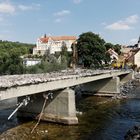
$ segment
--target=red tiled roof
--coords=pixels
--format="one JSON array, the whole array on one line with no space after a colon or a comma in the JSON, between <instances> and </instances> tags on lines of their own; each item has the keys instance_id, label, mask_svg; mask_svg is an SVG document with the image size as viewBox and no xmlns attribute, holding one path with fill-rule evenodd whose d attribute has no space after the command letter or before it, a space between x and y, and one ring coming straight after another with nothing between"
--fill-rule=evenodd
<instances>
[{"instance_id":1,"label":"red tiled roof","mask_svg":"<svg viewBox=\"0 0 140 140\"><path fill-rule=\"evenodd\" d=\"M62 40L76 40L76 37L74 36L61 36L55 37L56 36L50 38L55 41Z\"/></svg>"},{"instance_id":2,"label":"red tiled roof","mask_svg":"<svg viewBox=\"0 0 140 140\"><path fill-rule=\"evenodd\" d=\"M50 38L55 41L66 40L76 40L76 37L74 36L51 36L49 37L41 37L40 40L41 42L46 43L47 43L49 38Z\"/></svg>"},{"instance_id":3,"label":"red tiled roof","mask_svg":"<svg viewBox=\"0 0 140 140\"><path fill-rule=\"evenodd\" d=\"M44 37L46 38L42 37L44 38L40 38L40 41L43 43L47 43L49 38L50 37Z\"/></svg>"}]
</instances>

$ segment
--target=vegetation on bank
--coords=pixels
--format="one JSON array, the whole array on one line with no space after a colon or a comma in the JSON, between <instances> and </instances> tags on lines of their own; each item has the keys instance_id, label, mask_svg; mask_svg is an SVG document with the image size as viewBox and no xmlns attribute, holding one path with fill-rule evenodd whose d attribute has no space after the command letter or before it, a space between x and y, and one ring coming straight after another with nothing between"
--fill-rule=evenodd
<instances>
[{"instance_id":1,"label":"vegetation on bank","mask_svg":"<svg viewBox=\"0 0 140 140\"><path fill-rule=\"evenodd\" d=\"M70 66L71 57L71 53L67 52L67 50L62 50L62 52L61 53L57 53L54 55L53 55L48 52L46 52L44 56L43 55L42 59L41 63L40 63L36 65L26 67L25 72L26 73L33 73L31 74L40 73L44 73L54 71L62 70L68 68L69 64Z\"/></svg>"},{"instance_id":2,"label":"vegetation on bank","mask_svg":"<svg viewBox=\"0 0 140 140\"><path fill-rule=\"evenodd\" d=\"M49 52L46 52L44 56L35 55L35 56L32 55L32 51L34 46L36 45L32 44L29 44L16 42L4 41L0 41L0 75L9 75L18 74L37 73L42 73L59 70L66 69L69 64L71 53L68 53L66 49L66 48L65 44L62 49L63 49L61 53L58 53L54 55L49 54ZM23 55L27 56L30 58L38 58L42 59L41 63L33 66L28 66L28 67L23 64L23 60L21 56L23 56ZM58 60L59 58L61 55L61 60Z\"/></svg>"},{"instance_id":3,"label":"vegetation on bank","mask_svg":"<svg viewBox=\"0 0 140 140\"><path fill-rule=\"evenodd\" d=\"M0 40L0 75L11 74L19 74L24 73L24 65L23 65L21 57L22 55L32 53L32 49L34 45L33 44L29 44L16 42L4 41Z\"/></svg>"},{"instance_id":4,"label":"vegetation on bank","mask_svg":"<svg viewBox=\"0 0 140 140\"><path fill-rule=\"evenodd\" d=\"M91 68L97 68L105 66L103 65L108 65L110 61L110 54L106 51L111 48L111 49L115 50L119 55L120 53L121 46L117 44L118 45L114 45L110 43L105 42L105 40L101 38L98 34L95 34L91 32L87 32L80 35L78 41L77 39L77 44L76 46L78 55L78 59L79 63L83 65L84 67Z\"/></svg>"},{"instance_id":5,"label":"vegetation on bank","mask_svg":"<svg viewBox=\"0 0 140 140\"><path fill-rule=\"evenodd\" d=\"M103 67L103 64L108 65L110 61L110 57L107 51L110 48L114 49L116 52L120 53L120 45L114 45L110 43L106 43L104 39L103 39L98 35L91 32L88 32L81 34L78 39L76 44L73 44L72 47L73 52L67 52L67 48L65 42L62 47L62 51L57 53L54 55L50 54L47 50L44 56L33 56L32 53L33 47L36 45L32 44L29 44L16 42L4 41L0 41L0 75L14 74L35 73L43 73L47 72L60 70L68 68L70 65L75 63L75 65L82 65L82 67L89 68L96 68ZM30 66L26 67L23 63L23 59L20 57L24 55L28 55L27 56L35 58L39 58L41 59L41 63L33 66Z\"/></svg>"}]
</instances>

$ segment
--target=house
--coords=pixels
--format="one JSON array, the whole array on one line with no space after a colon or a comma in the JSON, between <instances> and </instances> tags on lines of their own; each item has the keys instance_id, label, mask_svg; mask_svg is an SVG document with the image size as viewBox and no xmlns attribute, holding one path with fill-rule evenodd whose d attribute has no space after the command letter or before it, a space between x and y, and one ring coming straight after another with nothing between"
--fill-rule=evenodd
<instances>
[{"instance_id":1,"label":"house","mask_svg":"<svg viewBox=\"0 0 140 140\"><path fill-rule=\"evenodd\" d=\"M118 53L114 51L114 50L110 48L107 52L110 54L111 62L115 60L113 59L118 60L118 56L119 57Z\"/></svg>"},{"instance_id":2,"label":"house","mask_svg":"<svg viewBox=\"0 0 140 140\"><path fill-rule=\"evenodd\" d=\"M140 68L140 48L138 48L135 53L134 58L134 64L137 65L138 68Z\"/></svg>"},{"instance_id":3,"label":"house","mask_svg":"<svg viewBox=\"0 0 140 140\"><path fill-rule=\"evenodd\" d=\"M140 48L140 35L139 37L137 45L137 48Z\"/></svg>"},{"instance_id":4,"label":"house","mask_svg":"<svg viewBox=\"0 0 140 140\"><path fill-rule=\"evenodd\" d=\"M39 58L23 58L23 64L26 66L31 66L41 63L41 59Z\"/></svg>"},{"instance_id":5,"label":"house","mask_svg":"<svg viewBox=\"0 0 140 140\"><path fill-rule=\"evenodd\" d=\"M135 43L135 45L131 47L129 46L130 47L126 46L121 46L121 55L120 55L117 57L116 58L118 58L116 62L125 64L125 66L132 68L132 67L137 66L137 68L140 68L140 36L136 45ZM108 51L110 53L111 57L111 58L115 58L115 54L110 48Z\"/></svg>"},{"instance_id":6,"label":"house","mask_svg":"<svg viewBox=\"0 0 140 140\"><path fill-rule=\"evenodd\" d=\"M62 46L66 45L65 46L67 47L67 51L70 52L72 51L71 47L72 43L74 43L76 41L76 37L74 36L48 36L44 35L44 36L37 39L36 45L33 49L33 55L40 54L40 55L44 55L46 51L49 51L50 54L55 54L57 52L61 52L62 48Z\"/></svg>"}]
</instances>

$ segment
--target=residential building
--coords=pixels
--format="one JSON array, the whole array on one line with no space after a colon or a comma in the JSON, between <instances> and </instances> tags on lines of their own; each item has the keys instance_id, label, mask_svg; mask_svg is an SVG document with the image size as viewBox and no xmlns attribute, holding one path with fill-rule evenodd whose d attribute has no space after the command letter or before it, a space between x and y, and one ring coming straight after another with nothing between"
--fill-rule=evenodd
<instances>
[{"instance_id":1,"label":"residential building","mask_svg":"<svg viewBox=\"0 0 140 140\"><path fill-rule=\"evenodd\" d=\"M110 48L107 52L110 54L111 62L115 60L113 59L118 60L118 56L119 57L118 53L114 51L114 50Z\"/></svg>"},{"instance_id":2,"label":"residential building","mask_svg":"<svg viewBox=\"0 0 140 140\"><path fill-rule=\"evenodd\" d=\"M139 35L138 44L137 42L137 47L140 48L140 37Z\"/></svg>"},{"instance_id":3,"label":"residential building","mask_svg":"<svg viewBox=\"0 0 140 140\"><path fill-rule=\"evenodd\" d=\"M134 58L134 63L139 69L140 67L140 48L138 48L135 53Z\"/></svg>"},{"instance_id":4,"label":"residential building","mask_svg":"<svg viewBox=\"0 0 140 140\"><path fill-rule=\"evenodd\" d=\"M36 47L33 48L33 55L37 54L44 55L46 51L49 51L50 54L55 54L57 52L61 52L62 48L62 46L66 45L65 46L67 47L67 51L70 52L72 51L71 47L72 43L74 43L76 41L76 37L74 36L48 36L44 35L43 37L38 38L36 43Z\"/></svg>"},{"instance_id":5,"label":"residential building","mask_svg":"<svg viewBox=\"0 0 140 140\"><path fill-rule=\"evenodd\" d=\"M41 63L41 59L39 58L23 58L23 64L26 66L31 66Z\"/></svg>"}]
</instances>

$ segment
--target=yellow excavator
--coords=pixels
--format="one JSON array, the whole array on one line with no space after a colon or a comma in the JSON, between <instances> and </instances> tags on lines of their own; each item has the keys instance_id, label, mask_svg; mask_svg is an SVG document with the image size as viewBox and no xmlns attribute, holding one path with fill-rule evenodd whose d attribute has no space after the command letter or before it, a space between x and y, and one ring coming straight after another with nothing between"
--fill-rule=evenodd
<instances>
[{"instance_id":1,"label":"yellow excavator","mask_svg":"<svg viewBox=\"0 0 140 140\"><path fill-rule=\"evenodd\" d=\"M126 65L124 60L114 60L111 65L114 69L118 69L125 68L125 64Z\"/></svg>"},{"instance_id":2,"label":"yellow excavator","mask_svg":"<svg viewBox=\"0 0 140 140\"><path fill-rule=\"evenodd\" d=\"M111 64L111 66L115 69L127 69L130 68L128 69L134 68L135 65L131 62L127 62L127 60L123 59L125 60L114 60Z\"/></svg>"}]
</instances>

